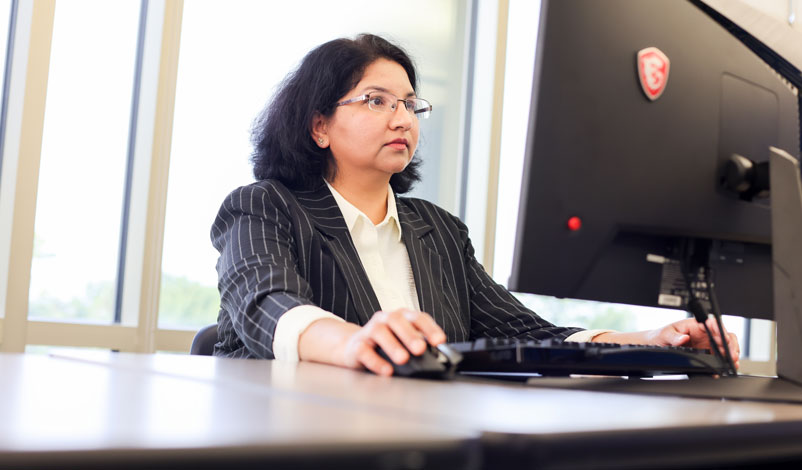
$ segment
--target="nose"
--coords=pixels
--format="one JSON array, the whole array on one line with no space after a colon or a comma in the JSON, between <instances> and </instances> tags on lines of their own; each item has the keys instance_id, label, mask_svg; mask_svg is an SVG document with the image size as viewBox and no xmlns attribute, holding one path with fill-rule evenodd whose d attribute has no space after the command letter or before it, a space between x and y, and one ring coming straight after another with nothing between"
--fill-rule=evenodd
<instances>
[{"instance_id":1,"label":"nose","mask_svg":"<svg viewBox=\"0 0 802 470\"><path fill-rule=\"evenodd\" d=\"M390 121L390 125L392 129L400 128L409 129L413 126L416 119L406 108L406 106L403 100L398 100L395 110L392 112L392 116Z\"/></svg>"}]
</instances>

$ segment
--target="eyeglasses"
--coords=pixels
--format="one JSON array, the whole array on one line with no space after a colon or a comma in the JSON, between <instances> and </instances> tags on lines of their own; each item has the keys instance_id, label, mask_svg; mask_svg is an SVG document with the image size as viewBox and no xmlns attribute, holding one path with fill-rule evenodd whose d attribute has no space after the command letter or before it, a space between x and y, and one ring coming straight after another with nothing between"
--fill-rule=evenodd
<instances>
[{"instance_id":1,"label":"eyeglasses","mask_svg":"<svg viewBox=\"0 0 802 470\"><path fill-rule=\"evenodd\" d=\"M337 103L336 106L342 106L357 102L363 102L367 101L368 107L372 110L380 112L389 113L395 112L398 101L403 102L406 109L411 115L420 119L425 119L430 116L432 109L431 104L426 100L418 98L399 99L395 95L385 92L372 92Z\"/></svg>"}]
</instances>

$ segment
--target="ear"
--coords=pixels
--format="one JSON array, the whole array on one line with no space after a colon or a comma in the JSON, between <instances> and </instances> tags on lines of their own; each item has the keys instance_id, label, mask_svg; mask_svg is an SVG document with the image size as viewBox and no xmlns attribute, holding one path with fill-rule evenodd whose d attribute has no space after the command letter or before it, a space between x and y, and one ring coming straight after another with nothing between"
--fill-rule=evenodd
<instances>
[{"instance_id":1,"label":"ear","mask_svg":"<svg viewBox=\"0 0 802 470\"><path fill-rule=\"evenodd\" d=\"M328 148L330 143L328 133L327 135L328 123L328 119L317 111L312 118L311 129L311 136L317 145L321 148Z\"/></svg>"}]
</instances>

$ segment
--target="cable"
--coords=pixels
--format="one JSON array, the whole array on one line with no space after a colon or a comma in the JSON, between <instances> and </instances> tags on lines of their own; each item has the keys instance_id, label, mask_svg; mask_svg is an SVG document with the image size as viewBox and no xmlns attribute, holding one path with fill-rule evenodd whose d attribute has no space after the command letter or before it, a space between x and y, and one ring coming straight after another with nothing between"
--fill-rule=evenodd
<instances>
[{"instance_id":1,"label":"cable","mask_svg":"<svg viewBox=\"0 0 802 470\"><path fill-rule=\"evenodd\" d=\"M712 352L724 367L726 369L724 375L730 375L734 370L734 366L730 367L732 360L727 361L719 349L716 344L711 332L705 323L708 317L708 313L705 309L701 302L696 296L692 287L690 276L689 260L688 259L690 255L686 245L683 250L684 255L681 261L681 270L688 292L688 309L702 326L706 332L710 343ZM729 351L725 348L727 352L729 357Z\"/></svg>"},{"instance_id":2,"label":"cable","mask_svg":"<svg viewBox=\"0 0 802 470\"><path fill-rule=\"evenodd\" d=\"M728 365L730 369L730 375L737 375L737 370L734 364L724 333L721 313L714 288L713 271L708 265L704 268L707 281L707 289L710 299L714 317L716 321L722 341L722 346L724 350Z\"/></svg>"}]
</instances>

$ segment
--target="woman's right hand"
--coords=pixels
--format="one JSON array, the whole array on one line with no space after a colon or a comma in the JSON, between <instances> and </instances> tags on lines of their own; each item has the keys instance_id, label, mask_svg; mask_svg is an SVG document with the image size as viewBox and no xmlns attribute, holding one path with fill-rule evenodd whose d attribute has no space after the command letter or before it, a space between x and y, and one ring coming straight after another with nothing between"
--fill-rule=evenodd
<instances>
[{"instance_id":1,"label":"woman's right hand","mask_svg":"<svg viewBox=\"0 0 802 470\"><path fill-rule=\"evenodd\" d=\"M312 323L301 336L299 342L299 355L301 359L329 363L356 369L365 368L379 375L390 376L393 372L392 365L382 358L375 350L378 345L395 363L402 364L409 360L409 353L420 355L425 351L427 342L435 346L446 341L446 335L429 314L405 309L399 309L392 312L379 311L363 326L326 319Z\"/></svg>"}]
</instances>

